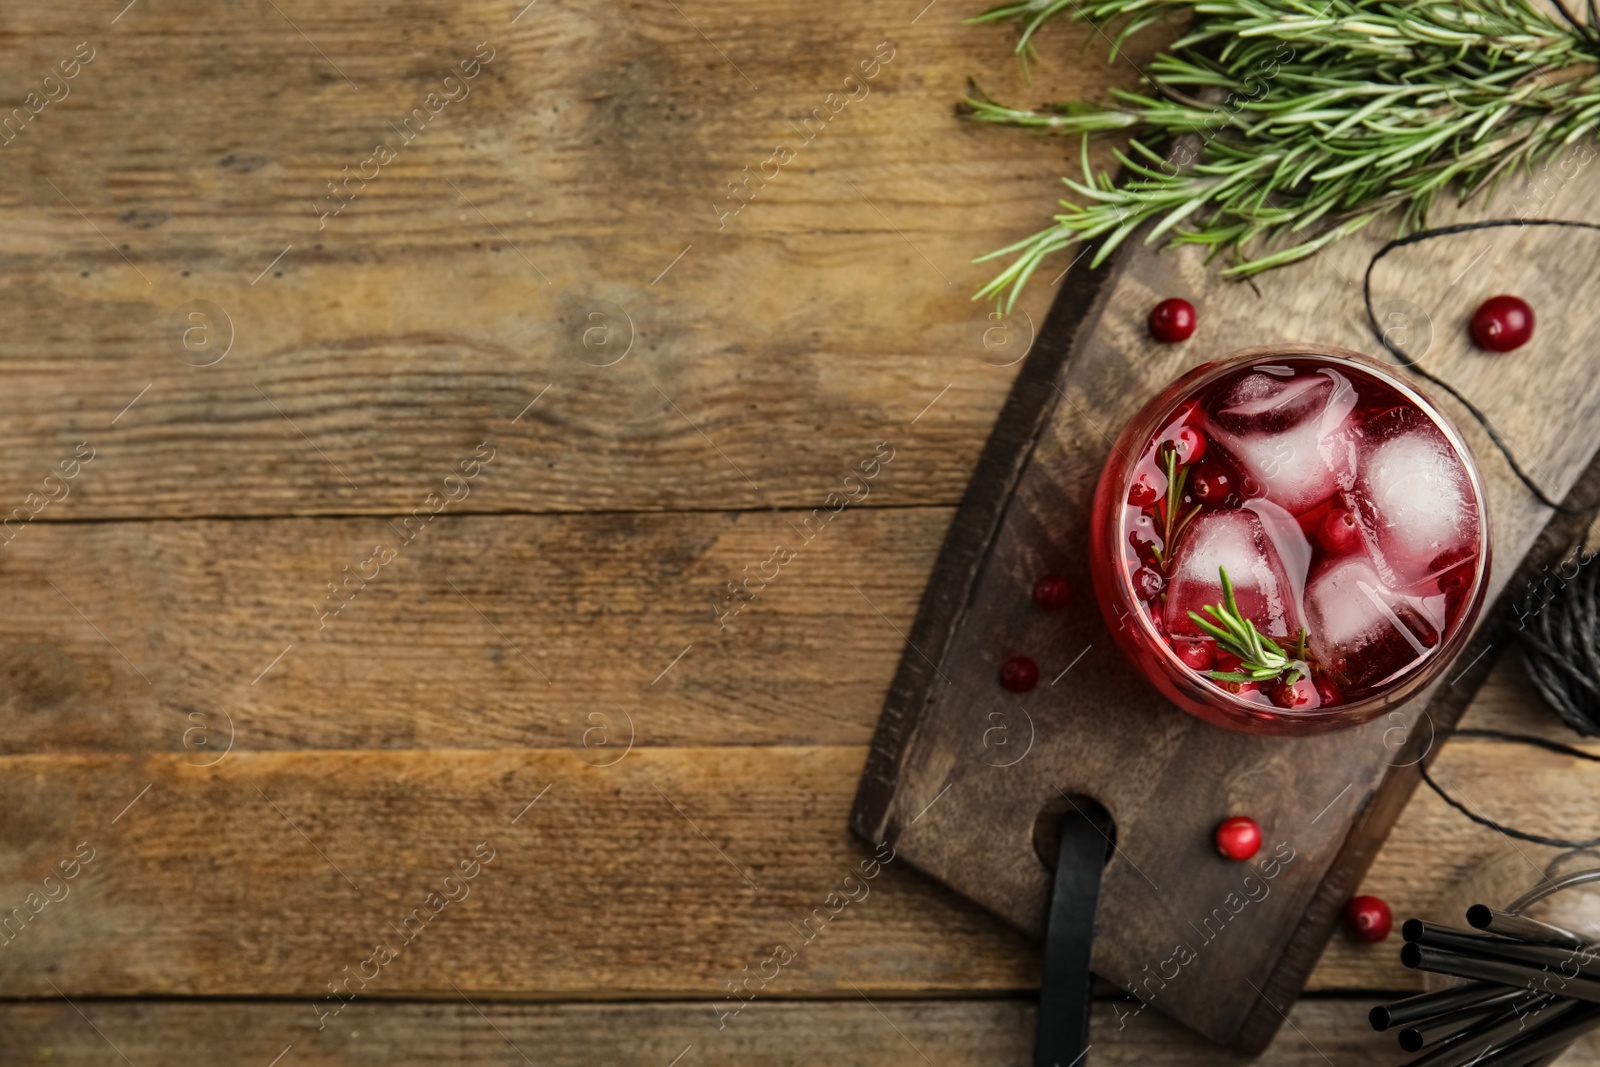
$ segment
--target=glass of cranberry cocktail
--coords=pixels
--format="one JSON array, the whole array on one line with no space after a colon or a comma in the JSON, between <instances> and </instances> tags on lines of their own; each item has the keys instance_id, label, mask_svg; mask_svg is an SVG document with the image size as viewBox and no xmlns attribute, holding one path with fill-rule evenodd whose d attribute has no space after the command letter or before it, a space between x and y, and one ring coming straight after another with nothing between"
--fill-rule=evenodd
<instances>
[{"instance_id":1,"label":"glass of cranberry cocktail","mask_svg":"<svg viewBox=\"0 0 1600 1067\"><path fill-rule=\"evenodd\" d=\"M1255 733L1306 734L1356 725L1397 705L1426 685L1464 644L1484 598L1492 547L1484 492L1469 449L1431 402L1376 362L1351 351L1305 346L1248 349L1186 373L1148 403L1123 430L1097 487L1092 518L1092 571L1100 606L1122 649L1147 677L1181 707L1215 724Z\"/></svg>"}]
</instances>

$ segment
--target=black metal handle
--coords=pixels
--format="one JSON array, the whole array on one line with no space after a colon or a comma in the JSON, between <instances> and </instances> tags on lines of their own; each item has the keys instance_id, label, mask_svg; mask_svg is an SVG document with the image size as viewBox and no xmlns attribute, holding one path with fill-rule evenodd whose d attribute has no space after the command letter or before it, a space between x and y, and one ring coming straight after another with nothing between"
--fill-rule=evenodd
<instances>
[{"instance_id":1,"label":"black metal handle","mask_svg":"<svg viewBox=\"0 0 1600 1067\"><path fill-rule=\"evenodd\" d=\"M1097 900L1106 856L1111 846L1109 821L1076 810L1067 812L1062 823L1061 842L1046 934L1044 969L1037 1020L1034 1067L1075 1067L1088 1051L1092 984L1090 961Z\"/></svg>"}]
</instances>

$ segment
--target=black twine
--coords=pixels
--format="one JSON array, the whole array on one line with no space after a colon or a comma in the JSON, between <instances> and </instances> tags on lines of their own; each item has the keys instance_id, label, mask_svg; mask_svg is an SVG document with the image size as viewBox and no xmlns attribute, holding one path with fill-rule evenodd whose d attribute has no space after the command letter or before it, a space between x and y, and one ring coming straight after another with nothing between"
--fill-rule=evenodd
<instances>
[{"instance_id":1,"label":"black twine","mask_svg":"<svg viewBox=\"0 0 1600 1067\"><path fill-rule=\"evenodd\" d=\"M1418 764L1421 777L1443 801L1474 823L1499 832L1511 838L1535 844L1568 849L1585 849L1600 845L1600 837L1583 840L1557 838L1531 833L1506 826L1472 811L1447 793L1431 776L1425 764ZM1533 736L1488 729L1463 729L1452 731L1448 736L1488 738L1525 744L1561 754L1593 762L1600 762L1600 756L1557 742Z\"/></svg>"},{"instance_id":2,"label":"black twine","mask_svg":"<svg viewBox=\"0 0 1600 1067\"><path fill-rule=\"evenodd\" d=\"M1379 326L1372 304L1371 283L1373 271L1378 262L1394 249L1450 235L1478 230L1511 226L1553 226L1600 230L1600 224L1566 220L1540 220L1501 219L1452 225L1424 230L1389 241L1371 257L1364 277L1363 293L1370 326L1379 342L1408 370L1449 394L1468 410L1501 453L1516 476L1542 504L1564 514L1589 514L1600 510L1600 501L1574 507L1552 499L1521 467L1508 445L1485 414L1452 385L1421 367L1419 363L1389 341L1385 332Z\"/></svg>"},{"instance_id":3,"label":"black twine","mask_svg":"<svg viewBox=\"0 0 1600 1067\"><path fill-rule=\"evenodd\" d=\"M1576 564L1577 573L1569 578L1564 573L1565 563L1552 575L1562 587L1534 611L1519 611L1519 636L1527 671L1540 693L1572 729L1585 738L1600 735L1600 567L1587 566L1596 556L1581 554L1581 546L1570 559ZM1532 605L1532 594L1523 606Z\"/></svg>"}]
</instances>

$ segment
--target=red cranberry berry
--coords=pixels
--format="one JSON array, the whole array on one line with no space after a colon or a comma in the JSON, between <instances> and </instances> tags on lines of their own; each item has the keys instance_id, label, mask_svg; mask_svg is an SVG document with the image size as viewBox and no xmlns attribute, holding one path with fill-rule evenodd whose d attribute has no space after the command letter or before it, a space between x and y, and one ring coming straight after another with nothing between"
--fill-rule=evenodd
<instances>
[{"instance_id":1,"label":"red cranberry berry","mask_svg":"<svg viewBox=\"0 0 1600 1067\"><path fill-rule=\"evenodd\" d=\"M1388 937L1392 928L1392 913L1388 904L1380 898L1368 895L1353 897L1348 903L1344 911L1345 924L1352 937L1360 941L1372 943L1383 941Z\"/></svg>"},{"instance_id":2,"label":"red cranberry berry","mask_svg":"<svg viewBox=\"0 0 1600 1067\"><path fill-rule=\"evenodd\" d=\"M1180 298L1170 298L1157 304L1150 314L1148 324L1152 338L1163 343L1174 343L1186 340L1194 333L1197 321L1195 309L1191 303Z\"/></svg>"},{"instance_id":3,"label":"red cranberry berry","mask_svg":"<svg viewBox=\"0 0 1600 1067\"><path fill-rule=\"evenodd\" d=\"M1199 640L1178 640L1173 644L1174 651L1180 661L1187 667L1198 672L1205 672L1213 669L1216 661L1216 655L1213 642L1201 639Z\"/></svg>"},{"instance_id":4,"label":"red cranberry berry","mask_svg":"<svg viewBox=\"0 0 1600 1067\"><path fill-rule=\"evenodd\" d=\"M1217 828L1215 835L1216 845L1220 853L1226 858L1236 861L1250 860L1259 850L1262 842L1262 830L1253 819L1243 816L1235 816L1224 820Z\"/></svg>"},{"instance_id":5,"label":"red cranberry berry","mask_svg":"<svg viewBox=\"0 0 1600 1067\"><path fill-rule=\"evenodd\" d=\"M1179 464L1190 464L1200 459L1206 451L1206 438L1199 430L1184 424L1169 438Z\"/></svg>"},{"instance_id":6,"label":"red cranberry berry","mask_svg":"<svg viewBox=\"0 0 1600 1067\"><path fill-rule=\"evenodd\" d=\"M1534 313L1530 305L1519 297L1508 295L1498 295L1481 304L1472 317L1470 325L1472 336L1479 346L1492 352L1507 352L1522 346L1531 338L1534 327Z\"/></svg>"},{"instance_id":7,"label":"red cranberry berry","mask_svg":"<svg viewBox=\"0 0 1600 1067\"><path fill-rule=\"evenodd\" d=\"M1142 566L1133 572L1131 580L1136 595L1140 600L1147 601L1152 600L1161 593L1164 587L1164 579L1156 570L1148 566Z\"/></svg>"},{"instance_id":8,"label":"red cranberry berry","mask_svg":"<svg viewBox=\"0 0 1600 1067\"><path fill-rule=\"evenodd\" d=\"M1291 710L1309 707L1317 703L1318 693L1311 680L1303 676L1291 684L1280 679L1273 687L1269 695L1273 703L1278 707Z\"/></svg>"},{"instance_id":9,"label":"red cranberry berry","mask_svg":"<svg viewBox=\"0 0 1600 1067\"><path fill-rule=\"evenodd\" d=\"M1227 469L1213 462L1207 462L1197 466L1192 473L1188 485L1195 499L1204 504L1214 507L1223 506L1236 492L1235 480Z\"/></svg>"},{"instance_id":10,"label":"red cranberry berry","mask_svg":"<svg viewBox=\"0 0 1600 1067\"><path fill-rule=\"evenodd\" d=\"M1024 656L1017 656L1008 660L1002 665L999 676L1001 685L1007 690L1018 693L1029 692L1037 683L1039 675L1037 666L1032 659Z\"/></svg>"},{"instance_id":11,"label":"red cranberry berry","mask_svg":"<svg viewBox=\"0 0 1600 1067\"><path fill-rule=\"evenodd\" d=\"M1360 528L1355 515L1351 510L1340 507L1332 507L1316 529L1316 540L1323 549L1333 555L1344 555L1358 551L1362 541Z\"/></svg>"},{"instance_id":12,"label":"red cranberry berry","mask_svg":"<svg viewBox=\"0 0 1600 1067\"><path fill-rule=\"evenodd\" d=\"M1071 601L1071 587L1065 578L1058 575L1046 575L1039 578L1033 587L1032 596L1035 605L1045 611L1058 611L1064 609Z\"/></svg>"},{"instance_id":13,"label":"red cranberry berry","mask_svg":"<svg viewBox=\"0 0 1600 1067\"><path fill-rule=\"evenodd\" d=\"M1147 532L1136 529L1129 532L1129 541L1137 556L1140 560L1147 563L1154 561L1156 554L1156 546L1154 536Z\"/></svg>"},{"instance_id":14,"label":"red cranberry berry","mask_svg":"<svg viewBox=\"0 0 1600 1067\"><path fill-rule=\"evenodd\" d=\"M1144 508L1154 504L1160 498L1160 493L1147 481L1147 476L1142 475L1133 482L1130 488L1127 500L1129 505Z\"/></svg>"}]
</instances>

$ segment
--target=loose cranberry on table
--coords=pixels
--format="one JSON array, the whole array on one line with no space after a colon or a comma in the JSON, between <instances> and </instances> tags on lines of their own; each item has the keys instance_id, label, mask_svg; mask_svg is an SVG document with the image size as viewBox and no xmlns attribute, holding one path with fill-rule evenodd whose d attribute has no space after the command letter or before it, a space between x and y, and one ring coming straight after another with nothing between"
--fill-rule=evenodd
<instances>
[{"instance_id":1,"label":"loose cranberry on table","mask_svg":"<svg viewBox=\"0 0 1600 1067\"><path fill-rule=\"evenodd\" d=\"M1508 295L1498 295L1484 302L1473 315L1470 325L1472 336L1480 347L1493 352L1507 352L1522 346L1531 338L1534 327L1534 313L1530 305L1519 297Z\"/></svg>"},{"instance_id":2,"label":"loose cranberry on table","mask_svg":"<svg viewBox=\"0 0 1600 1067\"><path fill-rule=\"evenodd\" d=\"M1037 683L1039 675L1037 666L1032 659L1024 656L1017 656L1008 660L1002 665L999 676L1001 685L1008 690L1019 693L1030 691Z\"/></svg>"},{"instance_id":3,"label":"loose cranberry on table","mask_svg":"<svg viewBox=\"0 0 1600 1067\"><path fill-rule=\"evenodd\" d=\"M1344 921L1351 936L1360 941L1372 943L1383 941L1388 937L1392 927L1392 912L1386 902L1376 896L1364 895L1350 899L1344 911Z\"/></svg>"},{"instance_id":4,"label":"loose cranberry on table","mask_svg":"<svg viewBox=\"0 0 1600 1067\"><path fill-rule=\"evenodd\" d=\"M1039 578L1033 587L1032 596L1034 603L1040 608L1047 611L1058 611L1064 609L1071 601L1071 587L1065 578L1058 575L1046 575Z\"/></svg>"},{"instance_id":5,"label":"loose cranberry on table","mask_svg":"<svg viewBox=\"0 0 1600 1067\"><path fill-rule=\"evenodd\" d=\"M1194 333L1197 321L1196 313L1192 304L1180 298L1170 298L1157 304L1149 315L1149 330L1154 339L1163 343L1174 343L1186 340Z\"/></svg>"},{"instance_id":6,"label":"loose cranberry on table","mask_svg":"<svg viewBox=\"0 0 1600 1067\"><path fill-rule=\"evenodd\" d=\"M1226 858L1237 861L1248 860L1259 851L1262 840L1262 830L1253 819L1243 816L1235 816L1224 820L1218 827L1215 835L1216 845L1220 853Z\"/></svg>"}]
</instances>

